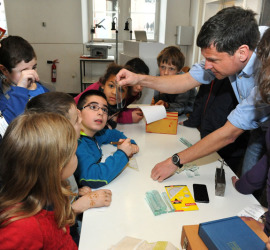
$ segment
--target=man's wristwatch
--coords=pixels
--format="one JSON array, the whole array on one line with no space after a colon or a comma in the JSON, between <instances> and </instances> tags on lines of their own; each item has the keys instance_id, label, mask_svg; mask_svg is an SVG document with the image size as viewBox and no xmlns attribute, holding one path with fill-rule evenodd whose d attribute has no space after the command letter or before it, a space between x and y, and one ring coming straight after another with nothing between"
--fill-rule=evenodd
<instances>
[{"instance_id":1,"label":"man's wristwatch","mask_svg":"<svg viewBox=\"0 0 270 250\"><path fill-rule=\"evenodd\" d=\"M184 165L180 163L180 156L179 158L178 154L174 154L172 157L172 161L174 165L175 165L179 168L182 168L183 166Z\"/></svg>"}]
</instances>

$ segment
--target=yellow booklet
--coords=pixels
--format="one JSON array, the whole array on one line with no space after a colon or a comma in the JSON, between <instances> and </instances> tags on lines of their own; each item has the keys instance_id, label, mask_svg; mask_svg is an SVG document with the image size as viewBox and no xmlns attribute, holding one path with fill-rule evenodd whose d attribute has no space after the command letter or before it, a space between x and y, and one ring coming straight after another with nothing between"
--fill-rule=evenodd
<instances>
[{"instance_id":1,"label":"yellow booklet","mask_svg":"<svg viewBox=\"0 0 270 250\"><path fill-rule=\"evenodd\" d=\"M169 186L165 186L166 191L169 198L176 212L183 211L187 211L198 210L198 207L196 203L187 186L185 185L173 185Z\"/></svg>"}]
</instances>

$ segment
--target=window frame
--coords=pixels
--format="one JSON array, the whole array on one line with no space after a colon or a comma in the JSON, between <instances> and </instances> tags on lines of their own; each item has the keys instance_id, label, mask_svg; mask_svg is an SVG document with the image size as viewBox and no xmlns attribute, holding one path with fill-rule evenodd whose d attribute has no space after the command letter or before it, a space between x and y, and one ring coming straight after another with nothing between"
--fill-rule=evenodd
<instances>
[{"instance_id":1,"label":"window frame","mask_svg":"<svg viewBox=\"0 0 270 250\"><path fill-rule=\"evenodd\" d=\"M7 24L6 13L4 0L0 0L1 9L3 4L3 11L1 11L1 15L4 15L4 18L2 19L5 23L6 24L5 27L1 27L0 25L0 29L1 28L5 30L5 34L2 34L3 30L1 30L1 33L2 37L0 39L8 36L8 29Z\"/></svg>"},{"instance_id":2,"label":"window frame","mask_svg":"<svg viewBox=\"0 0 270 250\"><path fill-rule=\"evenodd\" d=\"M121 44L124 40L129 40L130 35L129 31L124 31L124 25L125 23L131 15L131 1L133 0L118 0L118 17L117 21L118 25L117 24L118 36L118 40ZM148 41L154 42L158 42L159 38L160 16L160 0L156 0L156 5L155 24L154 39L148 39ZM89 41L91 41L91 28L93 24L93 0L89 0L89 8L88 6L89 13L88 17L89 25L88 33L89 37ZM107 43L115 42L115 39L97 38L93 38L93 42L109 42ZM134 30L132 27L132 37L133 41L135 39Z\"/></svg>"}]
</instances>

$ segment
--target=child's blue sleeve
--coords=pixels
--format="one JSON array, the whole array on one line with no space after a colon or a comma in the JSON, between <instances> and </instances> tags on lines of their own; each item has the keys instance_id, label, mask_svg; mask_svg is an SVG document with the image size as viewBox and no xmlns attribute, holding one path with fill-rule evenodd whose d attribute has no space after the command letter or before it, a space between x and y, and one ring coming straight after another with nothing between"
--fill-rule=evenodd
<instances>
[{"instance_id":1,"label":"child's blue sleeve","mask_svg":"<svg viewBox=\"0 0 270 250\"><path fill-rule=\"evenodd\" d=\"M102 136L98 137L97 136L97 141L98 139L100 145L105 144L109 144L111 142L118 142L120 138L121 139L126 139L127 137L123 134L125 133L118 131L120 130L114 129L104 129L98 133ZM137 143L133 140L131 140L132 145Z\"/></svg>"},{"instance_id":2,"label":"child's blue sleeve","mask_svg":"<svg viewBox=\"0 0 270 250\"><path fill-rule=\"evenodd\" d=\"M15 87L11 86L11 90L4 94L2 92L0 95L0 109L4 117L8 124L15 118L24 112L25 107L29 99L28 94L28 89L20 87Z\"/></svg>"},{"instance_id":3,"label":"child's blue sleeve","mask_svg":"<svg viewBox=\"0 0 270 250\"><path fill-rule=\"evenodd\" d=\"M84 186L86 185L92 188L98 188L103 186L111 182L122 170L128 162L129 160L125 153L121 150L117 150L113 155L106 158L105 162L101 163L102 162L98 163L100 159L102 153L96 146L94 141L89 147L90 141L86 139L88 141L82 141L79 145L76 153L78 158L78 165L77 169L75 173L76 178L79 183L79 186Z\"/></svg>"}]
</instances>

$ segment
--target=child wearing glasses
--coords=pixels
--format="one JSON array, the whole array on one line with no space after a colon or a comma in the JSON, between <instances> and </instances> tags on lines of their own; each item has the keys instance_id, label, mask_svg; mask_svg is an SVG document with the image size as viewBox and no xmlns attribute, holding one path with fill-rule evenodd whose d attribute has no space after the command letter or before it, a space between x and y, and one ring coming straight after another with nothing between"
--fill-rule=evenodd
<instances>
[{"instance_id":1,"label":"child wearing glasses","mask_svg":"<svg viewBox=\"0 0 270 250\"><path fill-rule=\"evenodd\" d=\"M9 36L2 40L0 46L0 110L4 118L8 124L16 117L24 112L24 108L31 97L50 91L39 83L39 77L36 69L37 67L37 58L33 48L26 40L18 36Z\"/></svg>"},{"instance_id":2,"label":"child wearing glasses","mask_svg":"<svg viewBox=\"0 0 270 250\"><path fill-rule=\"evenodd\" d=\"M190 113L193 111L193 105L195 100L196 94L196 89L194 88L184 93L178 94L171 94L161 93L157 91L154 92L154 96L151 104L158 105L163 105L166 109L166 111L171 112L178 112L178 115ZM180 49L174 46L170 46L163 49L159 54L157 58L158 67L159 67L160 76L167 76L179 74L183 74L182 68L183 68L185 62L185 58Z\"/></svg>"},{"instance_id":3,"label":"child wearing glasses","mask_svg":"<svg viewBox=\"0 0 270 250\"><path fill-rule=\"evenodd\" d=\"M88 186L92 188L99 188L111 182L123 169L128 162L130 157L131 157L139 151L139 148L134 141L129 139L120 131L113 129L104 129L108 118L108 113L109 111L106 96L103 92L96 90L90 90L83 93L80 97L77 106L81 113L82 122L81 131L81 136L78 142L77 154L78 160L78 167L75 173L75 176L79 185L84 186ZM111 156L107 157L104 162L101 162L102 156L102 152L101 148L102 144L109 144L112 142L119 142L116 152Z\"/></svg>"},{"instance_id":4,"label":"child wearing glasses","mask_svg":"<svg viewBox=\"0 0 270 250\"><path fill-rule=\"evenodd\" d=\"M98 90L104 93L106 97L108 104L108 119L107 123L108 127L113 129L116 128L117 124L117 119L119 114L123 109L125 107L126 101L131 91L131 87L123 86L125 87L117 88L120 94L121 99L118 95L118 99L117 101L116 94L116 80L115 82L116 74L125 67L113 63L108 66L108 67L106 72L103 77L100 78L99 82L92 84L83 92L74 98L77 104L79 100L79 99L82 94L83 93L89 90ZM122 103L119 105L116 104L120 102L120 99L122 100ZM124 68L130 69L128 66Z\"/></svg>"}]
</instances>

